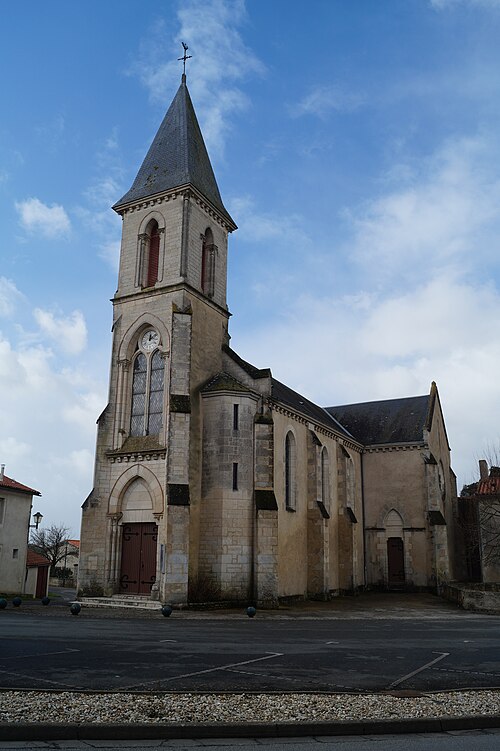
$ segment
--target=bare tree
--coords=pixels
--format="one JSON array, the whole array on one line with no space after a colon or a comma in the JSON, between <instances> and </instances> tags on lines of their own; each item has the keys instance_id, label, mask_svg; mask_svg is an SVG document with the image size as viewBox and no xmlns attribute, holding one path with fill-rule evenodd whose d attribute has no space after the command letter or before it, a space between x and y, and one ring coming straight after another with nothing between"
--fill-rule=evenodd
<instances>
[{"instance_id":1,"label":"bare tree","mask_svg":"<svg viewBox=\"0 0 500 751\"><path fill-rule=\"evenodd\" d=\"M51 563L51 573L53 574L58 564L68 557L77 555L76 551L67 549L68 536L70 532L67 526L54 524L45 529L32 530L30 542L34 550L48 559Z\"/></svg>"}]
</instances>

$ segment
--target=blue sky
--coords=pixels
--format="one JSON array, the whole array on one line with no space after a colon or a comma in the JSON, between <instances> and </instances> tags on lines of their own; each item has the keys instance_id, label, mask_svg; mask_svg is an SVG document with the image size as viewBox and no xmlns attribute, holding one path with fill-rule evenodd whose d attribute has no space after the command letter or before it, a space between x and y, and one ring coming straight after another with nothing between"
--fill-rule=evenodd
<instances>
[{"instance_id":1,"label":"blue sky","mask_svg":"<svg viewBox=\"0 0 500 751\"><path fill-rule=\"evenodd\" d=\"M476 460L499 441L500 388L499 285L500 191L500 0L311 0L185 0L181 2L28 2L4 7L0 47L3 99L0 127L0 224L2 228L0 280L0 391L2 395L0 457L7 474L42 491L38 506L48 524L63 522L78 536L81 504L92 488L95 420L106 404L112 307L121 221L109 208L129 187L180 81L181 39L189 45L188 82L225 204L240 228L230 239L229 287L232 345L241 355L320 404L330 405L427 393L432 379L438 382L459 484L474 480Z\"/></svg>"}]
</instances>

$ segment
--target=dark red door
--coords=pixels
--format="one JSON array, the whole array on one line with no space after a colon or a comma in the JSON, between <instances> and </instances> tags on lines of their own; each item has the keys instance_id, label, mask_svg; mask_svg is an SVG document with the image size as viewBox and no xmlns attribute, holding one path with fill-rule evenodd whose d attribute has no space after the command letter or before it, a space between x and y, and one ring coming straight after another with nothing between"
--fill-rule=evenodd
<instances>
[{"instance_id":1,"label":"dark red door","mask_svg":"<svg viewBox=\"0 0 500 751\"><path fill-rule=\"evenodd\" d=\"M149 594L156 577L156 562L157 528L156 523L131 523L123 525L122 540L122 552L120 586L120 592L130 594Z\"/></svg>"},{"instance_id":2,"label":"dark red door","mask_svg":"<svg viewBox=\"0 0 500 751\"><path fill-rule=\"evenodd\" d=\"M403 586L405 582L404 559L404 549L402 537L392 537L387 539L388 573L388 581L389 587L397 587Z\"/></svg>"},{"instance_id":3,"label":"dark red door","mask_svg":"<svg viewBox=\"0 0 500 751\"><path fill-rule=\"evenodd\" d=\"M37 570L37 576L36 589L35 598L41 598L47 595L47 580L48 576L49 566L40 566Z\"/></svg>"}]
</instances>

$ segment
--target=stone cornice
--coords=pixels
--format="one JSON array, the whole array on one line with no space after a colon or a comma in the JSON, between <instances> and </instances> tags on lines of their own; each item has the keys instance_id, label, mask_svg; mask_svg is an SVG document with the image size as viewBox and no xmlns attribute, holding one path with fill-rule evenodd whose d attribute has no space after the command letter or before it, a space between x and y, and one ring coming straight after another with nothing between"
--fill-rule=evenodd
<instances>
[{"instance_id":1,"label":"stone cornice","mask_svg":"<svg viewBox=\"0 0 500 751\"><path fill-rule=\"evenodd\" d=\"M364 453L379 453L399 451L418 450L420 451L428 445L424 442L415 442L413 443L387 444L382 444L364 447Z\"/></svg>"},{"instance_id":2,"label":"stone cornice","mask_svg":"<svg viewBox=\"0 0 500 751\"><path fill-rule=\"evenodd\" d=\"M180 197L193 198L199 207L218 224L229 232L233 231L237 228L235 224L231 224L197 189L190 185L184 185L163 193L158 194L130 204L118 208L118 212L123 216L135 212L163 204L175 200Z\"/></svg>"},{"instance_id":3,"label":"stone cornice","mask_svg":"<svg viewBox=\"0 0 500 751\"><path fill-rule=\"evenodd\" d=\"M324 426L297 412L290 407L285 406L268 398L267 402L271 410L288 417L325 436L336 441L341 445L346 446L357 452L362 453L363 449L362 445L353 440Z\"/></svg>"},{"instance_id":4,"label":"stone cornice","mask_svg":"<svg viewBox=\"0 0 500 751\"><path fill-rule=\"evenodd\" d=\"M179 282L158 287L150 288L146 290L142 289L132 293L121 295L115 295L111 300L112 304L114 305L140 298L146 296L151 297L165 294L185 290L204 303L221 313L229 319L232 314L226 309L219 305L211 299L206 297L192 286L179 278Z\"/></svg>"},{"instance_id":5,"label":"stone cornice","mask_svg":"<svg viewBox=\"0 0 500 751\"><path fill-rule=\"evenodd\" d=\"M107 457L111 463L132 463L146 461L154 461L164 459L166 458L166 447L160 447L155 449L150 449L143 451L134 451L130 452L119 450L111 450L106 452Z\"/></svg>"}]
</instances>

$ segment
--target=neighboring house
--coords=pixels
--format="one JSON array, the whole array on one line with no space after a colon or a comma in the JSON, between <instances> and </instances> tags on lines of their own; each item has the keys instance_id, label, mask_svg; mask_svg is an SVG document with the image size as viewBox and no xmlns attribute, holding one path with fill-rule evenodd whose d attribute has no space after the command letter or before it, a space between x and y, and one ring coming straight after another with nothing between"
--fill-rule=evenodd
<instances>
[{"instance_id":1,"label":"neighboring house","mask_svg":"<svg viewBox=\"0 0 500 751\"><path fill-rule=\"evenodd\" d=\"M477 548L477 559L476 570L479 569L479 579L484 583L500 583L500 467L492 466L488 469L486 460L481 460L479 464L480 472L480 479L474 486L470 486L470 495L460 499L463 523L467 540L472 542Z\"/></svg>"},{"instance_id":2,"label":"neighboring house","mask_svg":"<svg viewBox=\"0 0 500 751\"><path fill-rule=\"evenodd\" d=\"M50 561L29 547L27 552L26 571L26 577L24 591L25 594L29 594L38 599L42 598L48 594Z\"/></svg>"},{"instance_id":3,"label":"neighboring house","mask_svg":"<svg viewBox=\"0 0 500 751\"><path fill-rule=\"evenodd\" d=\"M76 582L78 570L78 564L80 548L80 540L67 540L62 549L63 557L58 563L55 569L55 573L52 577L51 583L57 585L61 585L61 580L65 581L69 579L73 581L69 582L70 583Z\"/></svg>"},{"instance_id":4,"label":"neighboring house","mask_svg":"<svg viewBox=\"0 0 500 751\"><path fill-rule=\"evenodd\" d=\"M29 531L33 496L41 496L40 492L6 476L2 464L0 469L0 592L7 594L24 592Z\"/></svg>"},{"instance_id":5,"label":"neighboring house","mask_svg":"<svg viewBox=\"0 0 500 751\"><path fill-rule=\"evenodd\" d=\"M228 236L237 227L224 207L183 75L180 86L130 190L113 207L124 221L117 291L113 300L113 336L109 402L98 421L94 487L83 505L79 588L144 596L175 602L216 597L272 603L283 597L324 597L369 586L434 589L453 574L453 512L456 494L449 447L436 385L424 396L328 408L317 405L272 377L271 369L260 369L242 359L229 344L229 312L226 299Z\"/></svg>"}]
</instances>

